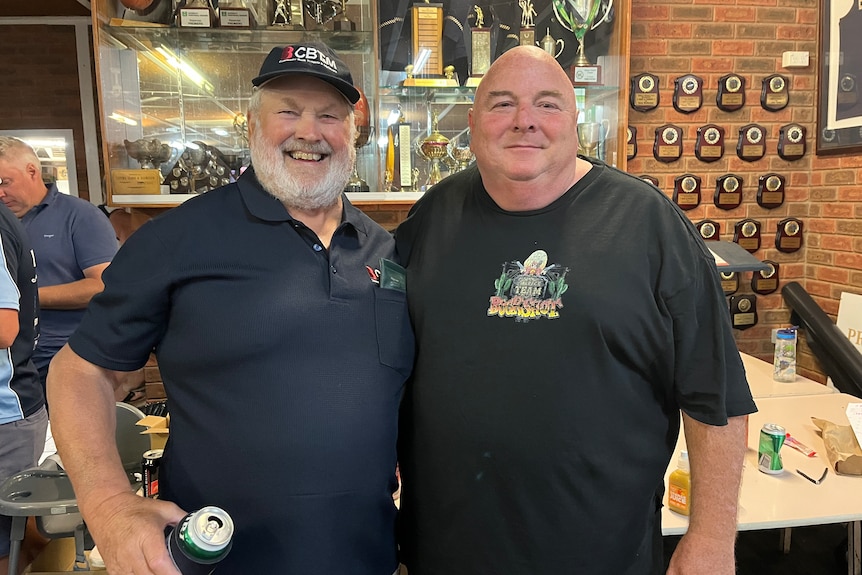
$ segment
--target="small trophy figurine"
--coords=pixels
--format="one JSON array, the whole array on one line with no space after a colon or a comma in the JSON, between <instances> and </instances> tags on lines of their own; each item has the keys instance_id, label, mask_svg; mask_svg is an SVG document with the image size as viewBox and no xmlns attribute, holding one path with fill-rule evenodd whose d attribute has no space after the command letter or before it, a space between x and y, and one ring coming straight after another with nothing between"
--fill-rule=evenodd
<instances>
[{"instance_id":1,"label":"small trophy figurine","mask_svg":"<svg viewBox=\"0 0 862 575\"><path fill-rule=\"evenodd\" d=\"M286 4L286 0L276 0L275 4L275 8L271 25L274 26L287 26L291 25L291 16Z\"/></svg>"},{"instance_id":2,"label":"small trophy figurine","mask_svg":"<svg viewBox=\"0 0 862 575\"><path fill-rule=\"evenodd\" d=\"M520 45L534 46L535 41L534 18L536 15L532 0L519 0L518 4L522 12L521 19L521 23L519 35Z\"/></svg>"},{"instance_id":3,"label":"small trophy figurine","mask_svg":"<svg viewBox=\"0 0 862 575\"><path fill-rule=\"evenodd\" d=\"M428 179L426 185L426 189L431 187L439 182L442 178L440 170L440 161L448 155L448 149L449 140L438 131L438 113L434 111L432 117L432 130L430 134L420 142L418 147L420 155L424 158L430 161L430 165Z\"/></svg>"}]
</instances>

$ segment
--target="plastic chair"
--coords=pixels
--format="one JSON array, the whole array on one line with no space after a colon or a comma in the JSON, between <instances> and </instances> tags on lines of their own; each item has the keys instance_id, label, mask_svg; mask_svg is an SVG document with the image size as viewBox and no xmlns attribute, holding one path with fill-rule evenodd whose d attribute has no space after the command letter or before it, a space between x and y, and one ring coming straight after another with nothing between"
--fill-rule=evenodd
<instances>
[{"instance_id":1,"label":"plastic chair","mask_svg":"<svg viewBox=\"0 0 862 575\"><path fill-rule=\"evenodd\" d=\"M51 456L38 467L22 471L7 479L0 487L0 514L13 517L11 537L8 575L15 575L18 563L28 517L35 517L38 530L48 538L74 537L76 550L75 571L89 570L84 553L86 528L79 512L74 492L69 478L59 465L58 458ZM141 434L141 430L136 424L144 415L140 410L126 403L118 402L116 414L116 441L122 463L131 483L137 483L135 472L139 472L143 453L150 448L149 436Z\"/></svg>"}]
</instances>

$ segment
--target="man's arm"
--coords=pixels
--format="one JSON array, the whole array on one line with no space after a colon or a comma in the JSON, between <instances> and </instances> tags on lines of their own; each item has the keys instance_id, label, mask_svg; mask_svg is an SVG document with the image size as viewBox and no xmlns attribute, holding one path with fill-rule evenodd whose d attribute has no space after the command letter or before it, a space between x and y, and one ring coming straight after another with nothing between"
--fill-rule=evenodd
<instances>
[{"instance_id":1,"label":"man's arm","mask_svg":"<svg viewBox=\"0 0 862 575\"><path fill-rule=\"evenodd\" d=\"M18 310L6 308L0 308L0 349L7 349L11 346L18 334L19 330L19 321Z\"/></svg>"},{"instance_id":2,"label":"man's arm","mask_svg":"<svg viewBox=\"0 0 862 575\"><path fill-rule=\"evenodd\" d=\"M111 262L106 262L86 268L83 272L85 277L78 281L39 288L40 307L47 309L59 309L63 310L82 309L86 308L93 296L101 292L104 288L101 275Z\"/></svg>"},{"instance_id":3,"label":"man's arm","mask_svg":"<svg viewBox=\"0 0 862 575\"><path fill-rule=\"evenodd\" d=\"M99 548L109 571L118 573L179 575L166 551L164 533L165 526L174 524L186 514L173 503L140 497L134 494L122 465L115 443L116 411L114 394L121 381L122 373L101 368L81 358L67 345L58 352L51 364L47 384L53 434L64 466L72 482L80 510Z\"/></svg>"},{"instance_id":4,"label":"man's arm","mask_svg":"<svg viewBox=\"0 0 862 575\"><path fill-rule=\"evenodd\" d=\"M689 575L693 574L732 575L736 573L734 552L737 527L737 516L739 492L746 441L745 434L745 416L729 417L727 426L715 426L704 424L683 413L684 427L690 462L692 484L690 521L688 530L676 547L667 572L668 575Z\"/></svg>"}]
</instances>

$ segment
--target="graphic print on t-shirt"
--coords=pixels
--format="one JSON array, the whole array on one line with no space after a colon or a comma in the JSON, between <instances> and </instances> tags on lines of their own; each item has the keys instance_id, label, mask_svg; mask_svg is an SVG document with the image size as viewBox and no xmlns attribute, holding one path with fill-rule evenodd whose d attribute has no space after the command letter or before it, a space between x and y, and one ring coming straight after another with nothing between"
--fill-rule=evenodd
<instances>
[{"instance_id":1,"label":"graphic print on t-shirt","mask_svg":"<svg viewBox=\"0 0 862 575\"><path fill-rule=\"evenodd\" d=\"M559 309L563 307L561 298L568 288L565 278L569 268L554 264L548 265L548 254L542 250L536 250L522 263L516 260L504 263L501 275L494 281L495 293L491 296L487 315L513 319L517 322L526 322L544 317L548 319L555 319L560 317Z\"/></svg>"}]
</instances>

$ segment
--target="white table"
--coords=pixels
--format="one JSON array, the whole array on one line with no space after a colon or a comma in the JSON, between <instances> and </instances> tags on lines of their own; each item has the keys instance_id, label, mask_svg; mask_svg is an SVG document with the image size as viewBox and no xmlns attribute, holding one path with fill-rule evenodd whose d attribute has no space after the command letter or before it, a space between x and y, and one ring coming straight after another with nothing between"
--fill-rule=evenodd
<instances>
[{"instance_id":1,"label":"white table","mask_svg":"<svg viewBox=\"0 0 862 575\"><path fill-rule=\"evenodd\" d=\"M840 476L835 474L826 458L822 440L810 420L812 416L843 425L848 424L845 412L848 403L862 402L860 398L840 393L763 398L756 400L759 412L751 415L741 491L738 530L770 529L849 522L849 549L848 571L849 575L860 575L862 568L860 557L860 521L862 517L862 477ZM818 452L810 458L786 446L781 450L785 471L780 475L770 475L760 472L757 467L757 450L760 428L767 422L779 424L800 441ZM662 511L662 531L664 535L682 535L688 528L688 518L672 512L665 506ZM799 468L811 477L818 478L826 467L831 467L827 476L821 485L815 485L796 473ZM675 465L680 450L684 448L684 436L680 433L680 438L665 479Z\"/></svg>"},{"instance_id":2,"label":"white table","mask_svg":"<svg viewBox=\"0 0 862 575\"><path fill-rule=\"evenodd\" d=\"M752 395L755 399L762 398L802 395L828 394L837 392L836 389L804 377L798 374L796 381L786 383L773 381L773 365L769 363L744 353L740 353L744 366Z\"/></svg>"}]
</instances>

